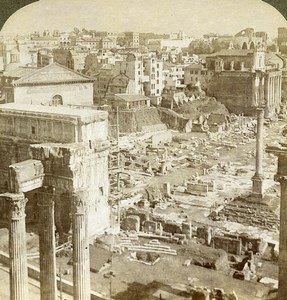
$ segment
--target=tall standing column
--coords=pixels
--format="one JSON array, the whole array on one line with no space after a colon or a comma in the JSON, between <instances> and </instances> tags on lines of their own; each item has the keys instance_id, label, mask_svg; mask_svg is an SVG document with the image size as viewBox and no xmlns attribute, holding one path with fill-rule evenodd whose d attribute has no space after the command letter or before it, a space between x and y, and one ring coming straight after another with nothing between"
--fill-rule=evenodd
<instances>
[{"instance_id":1,"label":"tall standing column","mask_svg":"<svg viewBox=\"0 0 287 300\"><path fill-rule=\"evenodd\" d=\"M261 198L263 197L263 160L264 146L263 142L264 120L264 112L263 108L258 108L256 109L257 113L257 124L256 145L256 167L255 174L252 178L253 185L252 188L252 192L254 196Z\"/></svg>"},{"instance_id":2,"label":"tall standing column","mask_svg":"<svg viewBox=\"0 0 287 300\"><path fill-rule=\"evenodd\" d=\"M286 282L287 278L287 176L283 176L278 179L281 187L281 191L280 214L280 227L279 250L279 258L278 262L279 268L279 281L278 300L287 300L287 286Z\"/></svg>"},{"instance_id":3,"label":"tall standing column","mask_svg":"<svg viewBox=\"0 0 287 300\"><path fill-rule=\"evenodd\" d=\"M73 194L73 211L72 215L73 243L73 274L74 296L74 300L90 300L90 265L89 250L88 227L87 194L83 191L79 191Z\"/></svg>"},{"instance_id":4,"label":"tall standing column","mask_svg":"<svg viewBox=\"0 0 287 300\"><path fill-rule=\"evenodd\" d=\"M10 300L24 300L29 299L28 292L28 278L27 265L26 242L25 208L27 200L23 193L14 194L10 193L4 193L0 197L5 199L9 204L9 212L8 216L9 222L9 257L10 279Z\"/></svg>"},{"instance_id":5,"label":"tall standing column","mask_svg":"<svg viewBox=\"0 0 287 300\"><path fill-rule=\"evenodd\" d=\"M277 173L274 177L275 180L280 182L281 189L280 212L280 226L279 249L279 258L278 262L279 270L279 279L278 300L287 300L287 287L286 283L287 277L287 167L287 144L279 143L280 146L276 145L275 147L274 145L267 147L266 151L275 155L278 156L278 166Z\"/></svg>"},{"instance_id":6,"label":"tall standing column","mask_svg":"<svg viewBox=\"0 0 287 300\"><path fill-rule=\"evenodd\" d=\"M52 187L43 187L38 193L39 221L39 237L40 259L40 280L41 296L41 300L57 300L56 270L55 241L54 211L54 191Z\"/></svg>"}]
</instances>

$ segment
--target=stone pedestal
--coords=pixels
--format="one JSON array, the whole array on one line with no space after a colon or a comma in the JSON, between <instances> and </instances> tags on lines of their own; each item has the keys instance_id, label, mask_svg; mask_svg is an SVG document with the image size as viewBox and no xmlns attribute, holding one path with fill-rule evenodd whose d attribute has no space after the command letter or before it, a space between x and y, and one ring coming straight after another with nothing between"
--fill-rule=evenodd
<instances>
[{"instance_id":1,"label":"stone pedestal","mask_svg":"<svg viewBox=\"0 0 287 300\"><path fill-rule=\"evenodd\" d=\"M88 227L87 196L84 191L79 191L81 192L73 193L72 197L73 205L72 219L73 241L73 274L74 296L74 300L90 300L90 267L89 250Z\"/></svg>"},{"instance_id":2,"label":"stone pedestal","mask_svg":"<svg viewBox=\"0 0 287 300\"><path fill-rule=\"evenodd\" d=\"M256 167L255 174L252 178L253 185L252 186L252 194L257 197L262 198L263 196L263 161L264 145L263 141L264 121L264 112L263 108L257 108L257 124L256 145Z\"/></svg>"},{"instance_id":3,"label":"stone pedestal","mask_svg":"<svg viewBox=\"0 0 287 300\"><path fill-rule=\"evenodd\" d=\"M45 187L40 189L38 193L39 221L39 237L40 259L40 280L41 296L41 300L57 300L56 270L56 261L55 252L56 248L55 241L54 211L54 192L53 188L49 187Z\"/></svg>"},{"instance_id":4,"label":"stone pedestal","mask_svg":"<svg viewBox=\"0 0 287 300\"><path fill-rule=\"evenodd\" d=\"M29 299L28 290L28 278L27 265L26 242L25 209L26 204L27 200L23 193L14 194L10 193L7 193L0 195L1 198L6 200L9 204L9 227L8 225L9 233L9 248L10 266L10 300L24 300Z\"/></svg>"}]
</instances>

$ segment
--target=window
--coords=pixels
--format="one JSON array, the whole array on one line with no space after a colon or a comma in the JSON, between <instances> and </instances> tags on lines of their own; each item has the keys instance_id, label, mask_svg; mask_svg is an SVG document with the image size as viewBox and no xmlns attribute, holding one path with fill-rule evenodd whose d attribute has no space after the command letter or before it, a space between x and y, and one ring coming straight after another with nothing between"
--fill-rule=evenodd
<instances>
[{"instance_id":1,"label":"window","mask_svg":"<svg viewBox=\"0 0 287 300\"><path fill-rule=\"evenodd\" d=\"M32 134L36 134L36 129L33 125L31 128Z\"/></svg>"},{"instance_id":2,"label":"window","mask_svg":"<svg viewBox=\"0 0 287 300\"><path fill-rule=\"evenodd\" d=\"M99 192L102 197L104 194L104 190L102 186L100 187L99 188Z\"/></svg>"},{"instance_id":3,"label":"window","mask_svg":"<svg viewBox=\"0 0 287 300\"><path fill-rule=\"evenodd\" d=\"M63 104L63 100L61 95L55 95L54 97L53 95L52 102L52 106L64 105Z\"/></svg>"}]
</instances>

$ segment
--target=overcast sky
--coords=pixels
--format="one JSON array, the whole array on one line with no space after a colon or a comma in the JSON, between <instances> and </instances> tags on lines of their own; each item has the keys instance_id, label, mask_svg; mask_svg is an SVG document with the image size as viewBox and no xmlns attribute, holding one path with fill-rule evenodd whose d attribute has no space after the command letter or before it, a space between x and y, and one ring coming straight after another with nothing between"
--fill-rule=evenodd
<instances>
[{"instance_id":1,"label":"overcast sky","mask_svg":"<svg viewBox=\"0 0 287 300\"><path fill-rule=\"evenodd\" d=\"M45 29L67 31L72 30L74 27L99 30L104 30L117 32L128 31L167 33L175 32L182 30L191 36L198 37L205 33L213 32L223 34L234 34L247 27L252 27L257 31L265 31L272 37L277 36L277 27L287 27L287 21L275 8L260 0L40 0L21 9L11 16L2 28L0 35L11 35L41 31Z\"/></svg>"}]
</instances>

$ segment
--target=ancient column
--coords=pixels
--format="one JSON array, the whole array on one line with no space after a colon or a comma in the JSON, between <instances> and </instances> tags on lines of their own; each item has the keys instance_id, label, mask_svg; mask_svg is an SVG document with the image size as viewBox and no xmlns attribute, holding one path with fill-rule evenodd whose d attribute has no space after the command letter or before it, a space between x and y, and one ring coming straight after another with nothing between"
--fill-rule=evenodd
<instances>
[{"instance_id":1,"label":"ancient column","mask_svg":"<svg viewBox=\"0 0 287 300\"><path fill-rule=\"evenodd\" d=\"M264 121L264 109L262 108L258 108L256 109L257 115L257 124L256 145L256 167L255 174L252 178L253 185L252 188L252 192L254 196L262 198L263 196L263 161L264 145L263 141Z\"/></svg>"},{"instance_id":2,"label":"ancient column","mask_svg":"<svg viewBox=\"0 0 287 300\"><path fill-rule=\"evenodd\" d=\"M279 258L278 262L279 268L279 283L278 300L287 300L287 176L281 176L279 180L281 188L281 192L280 213L280 227L279 250Z\"/></svg>"},{"instance_id":3,"label":"ancient column","mask_svg":"<svg viewBox=\"0 0 287 300\"><path fill-rule=\"evenodd\" d=\"M9 204L9 211L8 215L9 223L9 245L10 289L10 300L24 300L29 299L28 290L28 278L27 265L26 242L25 208L27 200L23 193L14 194L10 193L6 193L1 195Z\"/></svg>"},{"instance_id":4,"label":"ancient column","mask_svg":"<svg viewBox=\"0 0 287 300\"><path fill-rule=\"evenodd\" d=\"M278 156L278 168L277 173L274 178L275 180L280 182L281 189L280 212L280 226L279 249L279 258L278 262L279 268L279 281L278 300L287 300L287 286L286 282L287 278L287 166L287 144L280 143L280 146L268 146L266 152L271 153Z\"/></svg>"},{"instance_id":5,"label":"ancient column","mask_svg":"<svg viewBox=\"0 0 287 300\"><path fill-rule=\"evenodd\" d=\"M57 300L56 270L56 261L55 252L56 248L55 241L54 209L54 189L51 187L45 187L40 189L38 193L39 221L39 238L40 260L40 278L41 300Z\"/></svg>"},{"instance_id":6,"label":"ancient column","mask_svg":"<svg viewBox=\"0 0 287 300\"><path fill-rule=\"evenodd\" d=\"M73 274L74 296L74 300L90 300L90 269L89 250L88 227L87 194L83 191L78 191L75 193L73 193L72 199L73 203L72 222L73 237L72 235L73 245Z\"/></svg>"}]
</instances>

